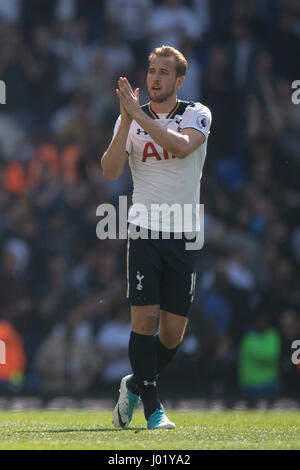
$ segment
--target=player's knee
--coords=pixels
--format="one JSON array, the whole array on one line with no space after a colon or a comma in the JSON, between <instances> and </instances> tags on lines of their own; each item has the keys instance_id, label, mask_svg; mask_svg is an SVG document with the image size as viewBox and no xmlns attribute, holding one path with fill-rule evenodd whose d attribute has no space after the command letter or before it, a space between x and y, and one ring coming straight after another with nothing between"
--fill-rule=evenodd
<instances>
[{"instance_id":1,"label":"player's knee","mask_svg":"<svg viewBox=\"0 0 300 470\"><path fill-rule=\"evenodd\" d=\"M172 330L162 332L161 330L159 333L160 342L168 349L173 349L175 348L182 342L183 338L183 333L180 332L180 333L172 331Z\"/></svg>"},{"instance_id":2,"label":"player's knee","mask_svg":"<svg viewBox=\"0 0 300 470\"><path fill-rule=\"evenodd\" d=\"M140 334L151 335L155 333L156 326L158 317L156 312L142 312L138 315L135 315L132 319L132 330L135 332Z\"/></svg>"}]
</instances>

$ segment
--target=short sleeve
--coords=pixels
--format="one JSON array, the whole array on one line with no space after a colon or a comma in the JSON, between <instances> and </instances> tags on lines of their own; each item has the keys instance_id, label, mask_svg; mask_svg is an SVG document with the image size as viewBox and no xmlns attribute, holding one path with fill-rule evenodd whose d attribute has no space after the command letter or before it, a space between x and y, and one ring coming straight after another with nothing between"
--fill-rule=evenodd
<instances>
[{"instance_id":1,"label":"short sleeve","mask_svg":"<svg viewBox=\"0 0 300 470\"><path fill-rule=\"evenodd\" d=\"M128 135L126 143L126 147L125 149L129 156L132 150L132 142L130 138L130 133L128 133ZM120 115L117 120L114 127L113 136L114 137L117 131L121 121L121 115Z\"/></svg>"},{"instance_id":2,"label":"short sleeve","mask_svg":"<svg viewBox=\"0 0 300 470\"><path fill-rule=\"evenodd\" d=\"M188 128L192 128L197 130L201 132L207 138L209 135L212 118L210 110L205 106L198 103L193 106L188 106L184 115L183 121L181 125L182 129Z\"/></svg>"}]
</instances>

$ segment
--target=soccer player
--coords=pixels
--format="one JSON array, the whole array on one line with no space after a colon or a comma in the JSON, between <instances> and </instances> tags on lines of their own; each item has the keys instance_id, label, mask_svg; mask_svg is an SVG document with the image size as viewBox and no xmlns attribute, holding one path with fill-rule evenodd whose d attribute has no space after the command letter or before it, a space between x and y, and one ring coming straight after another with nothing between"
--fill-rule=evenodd
<instances>
[{"instance_id":1,"label":"soccer player","mask_svg":"<svg viewBox=\"0 0 300 470\"><path fill-rule=\"evenodd\" d=\"M149 57L149 65L147 75L147 85L150 102L142 106L139 103L139 89L133 91L126 77L120 77L116 91L120 102L120 115L115 126L113 138L101 161L104 177L111 181L119 177L128 158L134 183L133 204L128 214L129 228L127 251L127 296L130 300L132 328L129 343L129 357L133 373L121 379L119 400L114 410L113 421L115 426L128 427L135 407L142 400L148 429L170 429L176 426L167 417L158 395L157 377L173 358L183 339L195 287L196 251L186 249L186 233L196 233L200 228L196 213L199 201L200 185L211 121L210 109L200 103L179 101L177 91L183 84L188 62L181 52L169 46L163 46L153 50ZM187 205L191 206L190 216L183 219L175 210L171 224L166 222L173 204L182 208ZM148 230L148 239L130 236L132 228L138 225L140 230ZM169 239L163 238L164 228L168 227ZM135 205L139 207L138 222L134 210ZM151 237L152 231L158 233L159 237Z\"/></svg>"}]
</instances>

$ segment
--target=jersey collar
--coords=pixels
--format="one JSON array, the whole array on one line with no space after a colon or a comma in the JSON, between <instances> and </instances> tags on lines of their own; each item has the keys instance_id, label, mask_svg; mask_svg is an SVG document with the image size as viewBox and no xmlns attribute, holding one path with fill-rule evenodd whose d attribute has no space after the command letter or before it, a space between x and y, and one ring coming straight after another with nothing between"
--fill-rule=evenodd
<instances>
[{"instance_id":1,"label":"jersey collar","mask_svg":"<svg viewBox=\"0 0 300 470\"><path fill-rule=\"evenodd\" d=\"M174 107L168 114L166 117L168 119L172 119L180 104L180 100L178 98ZM157 113L155 113L151 107L151 103L149 102L146 109L147 109L149 115L154 119L159 119L159 117Z\"/></svg>"}]
</instances>

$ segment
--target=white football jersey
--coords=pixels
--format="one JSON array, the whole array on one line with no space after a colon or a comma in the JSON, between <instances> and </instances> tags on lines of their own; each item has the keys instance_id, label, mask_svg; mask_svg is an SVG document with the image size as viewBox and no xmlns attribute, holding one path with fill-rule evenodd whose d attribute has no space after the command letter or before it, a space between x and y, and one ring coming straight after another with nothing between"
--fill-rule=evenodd
<instances>
[{"instance_id":1,"label":"white football jersey","mask_svg":"<svg viewBox=\"0 0 300 470\"><path fill-rule=\"evenodd\" d=\"M145 113L152 118L157 120L161 126L180 132L184 129L191 128L198 130L205 136L205 142L198 148L184 159L177 158L158 145L145 130L141 128L137 122L133 120L130 127L126 144L126 150L129 156L129 164L131 169L134 186L132 200L133 204L129 210L128 221L136 225L157 231L186 232L200 231L199 208L200 184L207 148L207 140L210 132L211 118L211 113L209 109L200 103L188 102L177 100L175 108L168 114L156 114L151 108L150 103L141 106ZM121 117L119 116L114 129L115 134L119 125Z\"/></svg>"}]
</instances>

